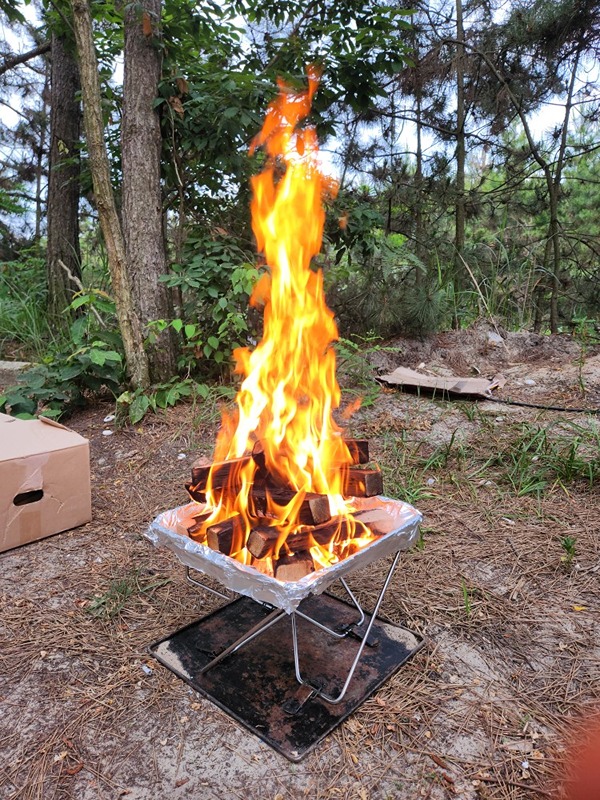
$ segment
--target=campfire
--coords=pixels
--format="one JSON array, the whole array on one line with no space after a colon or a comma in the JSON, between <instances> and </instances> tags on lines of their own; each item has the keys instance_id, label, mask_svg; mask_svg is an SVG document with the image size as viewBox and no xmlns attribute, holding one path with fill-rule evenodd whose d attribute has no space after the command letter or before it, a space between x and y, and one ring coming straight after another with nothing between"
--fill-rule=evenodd
<instances>
[{"instance_id":1,"label":"campfire","mask_svg":"<svg viewBox=\"0 0 600 800\"><path fill-rule=\"evenodd\" d=\"M422 646L423 640L403 627L375 621L402 552L417 540L421 514L404 502L382 497L382 473L372 465L367 440L345 437L333 416L342 398L335 374L336 325L324 297L322 273L311 264L321 245L324 220L323 198L334 190L319 168L315 129L304 124L318 82L314 73L304 94L283 87L268 111L265 124L253 146L266 149L266 167L253 181L252 223L259 250L264 253L267 269L254 288L251 303L264 309L264 337L252 351L244 347L235 353L238 372L243 376L234 414L224 414L212 461L194 462L187 489L193 502L158 515L145 534L155 545L169 547L186 567L188 582L229 602L152 647L154 657L291 760L296 762ZM364 611L345 579L355 570L393 555L372 612ZM346 592L347 601L325 591L337 581ZM203 576L215 579L228 594L205 582ZM283 716L296 717L292 725Z\"/></svg>"},{"instance_id":2,"label":"campfire","mask_svg":"<svg viewBox=\"0 0 600 800\"><path fill-rule=\"evenodd\" d=\"M269 107L263 128L251 148L264 147L267 162L262 172L253 179L252 224L259 251L264 253L267 269L256 284L250 303L264 310L263 338L252 351L245 347L235 351L236 369L243 377L234 415L224 414L212 462L200 460L193 465L190 483L185 485L192 499L200 504L186 528L190 538L280 581L296 581L314 571L343 560L390 530L388 516L378 509L358 510L354 499L380 495L383 489L381 471L371 465L367 440L345 439L332 414L340 405L340 390L336 377L334 343L339 336L332 311L326 306L322 271L314 268L313 259L321 249L324 220L323 198L334 196L335 184L320 171L316 131L305 123L319 79L310 71L308 91L298 93L281 84L279 94Z\"/></svg>"}]
</instances>

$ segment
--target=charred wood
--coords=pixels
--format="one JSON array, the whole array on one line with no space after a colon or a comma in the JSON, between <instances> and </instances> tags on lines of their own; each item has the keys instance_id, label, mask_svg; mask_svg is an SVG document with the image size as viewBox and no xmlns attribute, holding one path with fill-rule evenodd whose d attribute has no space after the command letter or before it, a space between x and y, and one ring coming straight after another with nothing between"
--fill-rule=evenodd
<instances>
[{"instance_id":1,"label":"charred wood","mask_svg":"<svg viewBox=\"0 0 600 800\"><path fill-rule=\"evenodd\" d=\"M343 439L349 450L353 465L360 465L368 463L370 461L369 450L369 444L368 440L360 439L352 439Z\"/></svg>"},{"instance_id":2,"label":"charred wood","mask_svg":"<svg viewBox=\"0 0 600 800\"><path fill-rule=\"evenodd\" d=\"M251 460L250 455L219 462L208 463L205 459L200 459L192 465L191 474L191 485L196 491L201 492L206 490L210 479L212 488L221 488L229 485L236 486L241 485L242 480L241 475L243 468L249 464Z\"/></svg>"},{"instance_id":3,"label":"charred wood","mask_svg":"<svg viewBox=\"0 0 600 800\"><path fill-rule=\"evenodd\" d=\"M306 493L297 512L297 520L300 524L311 525L317 525L327 521L331 518L328 496L314 493ZM287 506L297 494L292 490L271 490L254 487L251 493L251 498L254 508L254 515L258 517L267 516L270 499L279 506Z\"/></svg>"}]
</instances>

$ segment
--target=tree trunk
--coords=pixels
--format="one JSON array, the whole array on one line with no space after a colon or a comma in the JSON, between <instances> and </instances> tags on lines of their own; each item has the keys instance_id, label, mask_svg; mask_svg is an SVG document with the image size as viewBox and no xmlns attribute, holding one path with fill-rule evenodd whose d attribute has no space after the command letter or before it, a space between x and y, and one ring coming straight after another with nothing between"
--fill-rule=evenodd
<instances>
[{"instance_id":1,"label":"tree trunk","mask_svg":"<svg viewBox=\"0 0 600 800\"><path fill-rule=\"evenodd\" d=\"M561 252L559 232L559 220L558 213L560 185L552 184L549 188L549 204L550 218L548 234L548 238L550 246L551 256L546 260L548 265L552 264L552 288L550 302L550 329L552 334L557 334L559 326L558 321L558 299L561 283L560 278L561 256Z\"/></svg>"},{"instance_id":2,"label":"tree trunk","mask_svg":"<svg viewBox=\"0 0 600 800\"><path fill-rule=\"evenodd\" d=\"M125 248L111 184L109 162L104 137L98 66L93 40L90 9L88 0L72 0L74 30L77 44L82 88L84 120L95 199L107 252L113 291L124 348L128 373L135 388L149 386L148 360L145 352L141 325L133 304L133 296L126 263Z\"/></svg>"},{"instance_id":3,"label":"tree trunk","mask_svg":"<svg viewBox=\"0 0 600 800\"><path fill-rule=\"evenodd\" d=\"M415 186L415 253L420 263L417 267L415 274L415 285L418 289L422 286L424 277L421 265L425 266L428 259L425 241L425 231L423 207L424 203L423 182L423 158L422 135L423 124L422 115L422 100L421 73L418 52L415 65L416 79L415 97L416 103L416 141Z\"/></svg>"},{"instance_id":4,"label":"tree trunk","mask_svg":"<svg viewBox=\"0 0 600 800\"><path fill-rule=\"evenodd\" d=\"M466 159L465 136L465 108L464 85L464 34L462 0L456 0L456 20L457 42L456 65L457 106L456 129L456 190L455 213L455 243L454 266L454 286L455 296L459 296L463 288L463 258L465 239L465 163ZM455 304L455 327L459 326L457 308Z\"/></svg>"},{"instance_id":5,"label":"tree trunk","mask_svg":"<svg viewBox=\"0 0 600 800\"><path fill-rule=\"evenodd\" d=\"M161 0L141 0L136 4L127 5L125 12L124 78L122 135L123 203L122 209L123 229L127 258L136 303L143 325L154 320L172 318L173 312L167 288L158 278L166 272L166 256L163 223L160 174L161 135L158 115L154 107L161 71L161 57L157 42L160 24ZM176 372L176 351L172 328L167 328L147 348L151 380L155 382L167 380Z\"/></svg>"},{"instance_id":6,"label":"tree trunk","mask_svg":"<svg viewBox=\"0 0 600 800\"><path fill-rule=\"evenodd\" d=\"M80 90L79 70L75 59L69 49L64 37L53 33L52 40L51 73L51 134L47 213L47 250L46 265L48 289L48 312L51 317L58 320L77 288L62 265L76 278L81 278L79 235L80 162L79 155L79 145L81 133L81 110L77 95Z\"/></svg>"},{"instance_id":7,"label":"tree trunk","mask_svg":"<svg viewBox=\"0 0 600 800\"><path fill-rule=\"evenodd\" d=\"M45 174L45 165L47 148L48 116L47 98L48 94L48 86L50 78L48 65L46 62L45 67L45 72L44 89L42 93L42 106L40 120L39 138L35 152L35 230L34 239L36 252L40 247L43 211L42 185Z\"/></svg>"}]
</instances>

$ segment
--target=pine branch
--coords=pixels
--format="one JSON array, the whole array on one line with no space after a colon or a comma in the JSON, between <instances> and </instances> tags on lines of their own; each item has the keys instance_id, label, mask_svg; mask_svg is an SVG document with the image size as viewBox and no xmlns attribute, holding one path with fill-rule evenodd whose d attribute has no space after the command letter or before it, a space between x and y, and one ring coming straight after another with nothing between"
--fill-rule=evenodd
<instances>
[{"instance_id":1,"label":"pine branch","mask_svg":"<svg viewBox=\"0 0 600 800\"><path fill-rule=\"evenodd\" d=\"M51 43L48 41L29 51L24 53L15 55L5 58L3 63L0 66L0 75L4 74L8 71L19 65L27 62L50 51L51 49Z\"/></svg>"}]
</instances>

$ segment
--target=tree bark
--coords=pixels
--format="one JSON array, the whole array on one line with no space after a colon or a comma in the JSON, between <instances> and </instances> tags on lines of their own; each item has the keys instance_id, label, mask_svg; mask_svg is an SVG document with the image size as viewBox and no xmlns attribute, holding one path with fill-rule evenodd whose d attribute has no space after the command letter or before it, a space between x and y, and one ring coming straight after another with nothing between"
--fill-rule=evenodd
<instances>
[{"instance_id":1,"label":"tree bark","mask_svg":"<svg viewBox=\"0 0 600 800\"><path fill-rule=\"evenodd\" d=\"M39 138L34 152L35 154L35 227L34 240L36 250L39 250L42 230L43 204L43 179L46 174L46 162L48 127L48 111L47 100L50 77L48 64L46 62L45 67L44 88L42 92L42 106L40 118Z\"/></svg>"},{"instance_id":2,"label":"tree bark","mask_svg":"<svg viewBox=\"0 0 600 800\"><path fill-rule=\"evenodd\" d=\"M64 37L57 34L52 35L51 80L51 106L50 129L51 133L47 212L47 245L46 268L48 288L48 310L51 317L58 320L78 287L74 284L61 264L65 265L73 276L81 278L79 235L80 164L79 149L81 130L81 109L77 96L80 90L79 69Z\"/></svg>"},{"instance_id":3,"label":"tree bark","mask_svg":"<svg viewBox=\"0 0 600 800\"><path fill-rule=\"evenodd\" d=\"M136 4L129 4L125 10L124 78L122 133L121 137L123 178L122 207L123 229L127 258L136 303L143 325L155 320L172 318L173 310L167 288L158 278L167 271L160 178L161 136L159 117L154 107L161 71L161 55L157 43L160 27L161 0L141 0ZM168 328L147 346L151 380L158 382L168 379L176 372L176 351L172 328Z\"/></svg>"},{"instance_id":4,"label":"tree bark","mask_svg":"<svg viewBox=\"0 0 600 800\"><path fill-rule=\"evenodd\" d=\"M423 283L424 276L422 266L426 265L428 259L425 243L425 228L423 208L424 201L423 186L423 157L422 134L423 127L422 110L422 78L421 74L419 46L415 39L415 100L416 106L415 110L416 116L415 122L416 128L416 154L414 182L415 186L415 253L420 263L415 272L415 285L419 290Z\"/></svg>"},{"instance_id":5,"label":"tree bark","mask_svg":"<svg viewBox=\"0 0 600 800\"><path fill-rule=\"evenodd\" d=\"M141 324L133 304L133 295L126 262L125 247L110 180L110 169L104 136L98 66L93 40L90 8L88 0L72 0L74 30L78 49L83 101L83 113L95 199L107 252L112 285L125 354L127 370L134 388L142 388L149 385L148 361L144 348Z\"/></svg>"}]
</instances>

